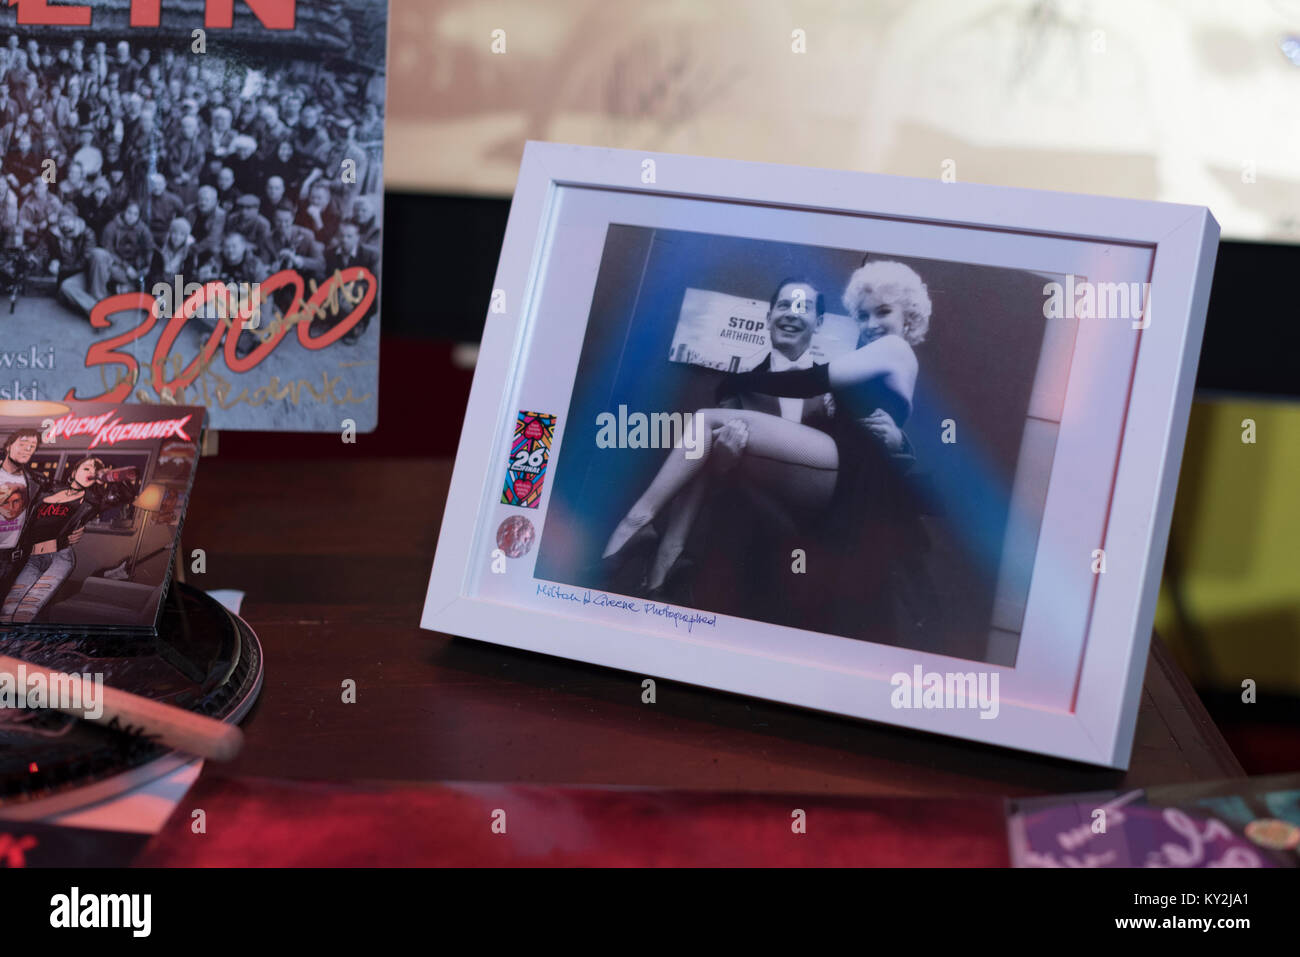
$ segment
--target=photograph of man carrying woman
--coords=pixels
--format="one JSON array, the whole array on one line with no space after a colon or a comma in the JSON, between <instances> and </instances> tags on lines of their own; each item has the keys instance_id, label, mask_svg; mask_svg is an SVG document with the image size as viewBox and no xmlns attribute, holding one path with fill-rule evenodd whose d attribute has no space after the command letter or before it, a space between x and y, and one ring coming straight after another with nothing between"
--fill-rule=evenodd
<instances>
[{"instance_id":1,"label":"photograph of man carrying woman","mask_svg":"<svg viewBox=\"0 0 1300 957\"><path fill-rule=\"evenodd\" d=\"M570 440L557 466L550 522L580 522L583 555L540 546L537 577L834 635L983 659L1011 490L1042 329L1023 321L1028 309L1041 311L1041 278L1021 271L712 236L611 226L593 306L579 374L569 421L582 423L592 400L603 394L632 408L693 410L700 446L663 451L599 450L603 460ZM674 363L646 365L644 357L671 332L686 288L714 289L755 299L764 280L766 355L748 372L720 372ZM829 309L841 310L856 326L856 343L816 360L814 343ZM618 280L629 263L644 267L645 279L631 299ZM623 360L613 369L605 356L612 329L623 331ZM943 441L944 420L961 422L960 441Z\"/></svg>"}]
</instances>

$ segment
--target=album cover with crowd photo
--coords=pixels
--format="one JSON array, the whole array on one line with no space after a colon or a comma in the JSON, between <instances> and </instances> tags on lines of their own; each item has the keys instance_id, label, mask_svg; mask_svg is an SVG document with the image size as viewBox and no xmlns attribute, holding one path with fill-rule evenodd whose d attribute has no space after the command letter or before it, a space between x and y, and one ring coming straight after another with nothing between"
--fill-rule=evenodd
<instances>
[{"instance_id":1,"label":"album cover with crowd photo","mask_svg":"<svg viewBox=\"0 0 1300 957\"><path fill-rule=\"evenodd\" d=\"M335 432L344 418L368 432L377 424L379 316L387 0L261 0L246 2L92 0L73 6L8 5L0 9L0 274L0 399L165 402L203 406L214 428Z\"/></svg>"},{"instance_id":2,"label":"album cover with crowd photo","mask_svg":"<svg viewBox=\"0 0 1300 957\"><path fill-rule=\"evenodd\" d=\"M175 552L195 473L205 413L201 407L97 403L0 401L0 639L39 632L103 630L149 633L155 629L172 574Z\"/></svg>"}]
</instances>

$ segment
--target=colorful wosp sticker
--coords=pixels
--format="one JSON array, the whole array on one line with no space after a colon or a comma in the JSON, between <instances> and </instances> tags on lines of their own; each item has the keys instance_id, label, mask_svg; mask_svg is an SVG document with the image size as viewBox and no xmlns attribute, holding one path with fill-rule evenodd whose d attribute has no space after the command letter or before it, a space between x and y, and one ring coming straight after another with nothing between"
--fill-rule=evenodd
<instances>
[{"instance_id":1,"label":"colorful wosp sticker","mask_svg":"<svg viewBox=\"0 0 1300 957\"><path fill-rule=\"evenodd\" d=\"M536 509L540 499L550 448L554 434L556 415L520 411L515 426L501 503Z\"/></svg>"}]
</instances>

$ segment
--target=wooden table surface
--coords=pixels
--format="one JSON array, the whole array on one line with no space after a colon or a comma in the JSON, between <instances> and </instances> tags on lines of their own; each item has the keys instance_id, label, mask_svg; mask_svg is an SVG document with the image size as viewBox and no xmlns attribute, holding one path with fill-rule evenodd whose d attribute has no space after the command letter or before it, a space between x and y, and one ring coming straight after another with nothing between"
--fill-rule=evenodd
<instances>
[{"instance_id":1,"label":"wooden table surface","mask_svg":"<svg viewBox=\"0 0 1300 957\"><path fill-rule=\"evenodd\" d=\"M425 631L418 625L451 471L450 460L365 460L363 436L355 460L246 461L204 458L182 538L184 550L205 549L206 574L186 576L192 585L245 590L243 614L264 645L266 669L261 699L245 722L246 750L224 773L341 782L385 780L630 785L855 795L1023 795L1148 786L1239 776L1244 773L1185 678L1157 639L1149 659L1131 769L1124 774L813 712L660 680L655 705L641 704L641 676ZM356 681L357 703L342 703L344 680Z\"/></svg>"}]
</instances>

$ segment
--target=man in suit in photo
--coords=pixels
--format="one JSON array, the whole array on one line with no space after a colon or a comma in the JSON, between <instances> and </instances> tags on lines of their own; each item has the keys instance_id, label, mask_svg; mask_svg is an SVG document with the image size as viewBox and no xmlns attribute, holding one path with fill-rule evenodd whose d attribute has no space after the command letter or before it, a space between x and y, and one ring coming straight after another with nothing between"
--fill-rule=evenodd
<instances>
[{"instance_id":1,"label":"man in suit in photo","mask_svg":"<svg viewBox=\"0 0 1300 957\"><path fill-rule=\"evenodd\" d=\"M767 316L767 333L772 347L765 357L754 367L754 371L781 371L811 368L814 363L811 348L813 337L821 327L824 315L824 295L809 282L792 278L781 282L772 295ZM828 394L814 398L790 398L769 396L755 393L743 393L733 398L729 397L718 402L721 407L733 407L764 412L815 427L832 413L833 407ZM736 444L729 436L725 443L730 451ZM743 442L735 451L743 452Z\"/></svg>"},{"instance_id":2,"label":"man in suit in photo","mask_svg":"<svg viewBox=\"0 0 1300 957\"><path fill-rule=\"evenodd\" d=\"M687 514L697 514L675 574L670 574L662 597L686 601L692 585L735 604L734 614L818 630L839 631L833 623L844 614L833 605L840 599L828 594L829 572L847 560L814 532L827 516L796 513L764 489L762 459L749 459L743 472L734 467L746 453L747 433L743 420L735 419L713 435L712 474L691 493L702 497L699 503L683 503ZM771 351L754 367L757 372L808 369L814 364L812 343L824 320L824 294L810 282L796 276L778 282L768 303L767 330ZM810 398L792 398L741 392L718 400L718 406L766 413L829 432L838 410L830 393ZM914 457L906 435L885 413L864 420L867 429L905 471ZM801 561L807 571L795 575L791 563Z\"/></svg>"},{"instance_id":3,"label":"man in suit in photo","mask_svg":"<svg viewBox=\"0 0 1300 957\"><path fill-rule=\"evenodd\" d=\"M821 328L824 316L824 294L809 282L796 278L782 280L772 295L767 320L771 351L754 367L754 371L780 371L811 368L813 364L812 339ZM824 428L836 413L835 401L829 393L813 398L785 398L742 392L737 398L727 397L718 402L719 407L733 407L765 412L816 428ZM886 413L879 410L863 422L905 472L915 457L910 442L905 434ZM722 448L721 467L729 467L744 450L744 423L732 422L716 437Z\"/></svg>"},{"instance_id":4,"label":"man in suit in photo","mask_svg":"<svg viewBox=\"0 0 1300 957\"><path fill-rule=\"evenodd\" d=\"M786 544L798 538L800 528L809 526L810 516L795 515L762 488L762 461L751 461L744 477L734 467L745 453L747 431L739 417L715 432L709 474L691 485L669 518L665 538L682 542L682 549L661 586L651 596L690 605L693 588L737 606L725 610L744 617L777 620L793 612L786 589L777 587L779 570L753 558L758 555L791 554ZM824 295L812 283L797 277L780 281L771 295L766 321L771 351L754 367L758 372L803 369L813 366L812 340L824 321ZM715 406L761 412L825 430L835 409L829 394L811 398L790 398L742 392L718 400ZM679 520L690 532L673 529ZM788 573L788 562L780 566Z\"/></svg>"}]
</instances>

